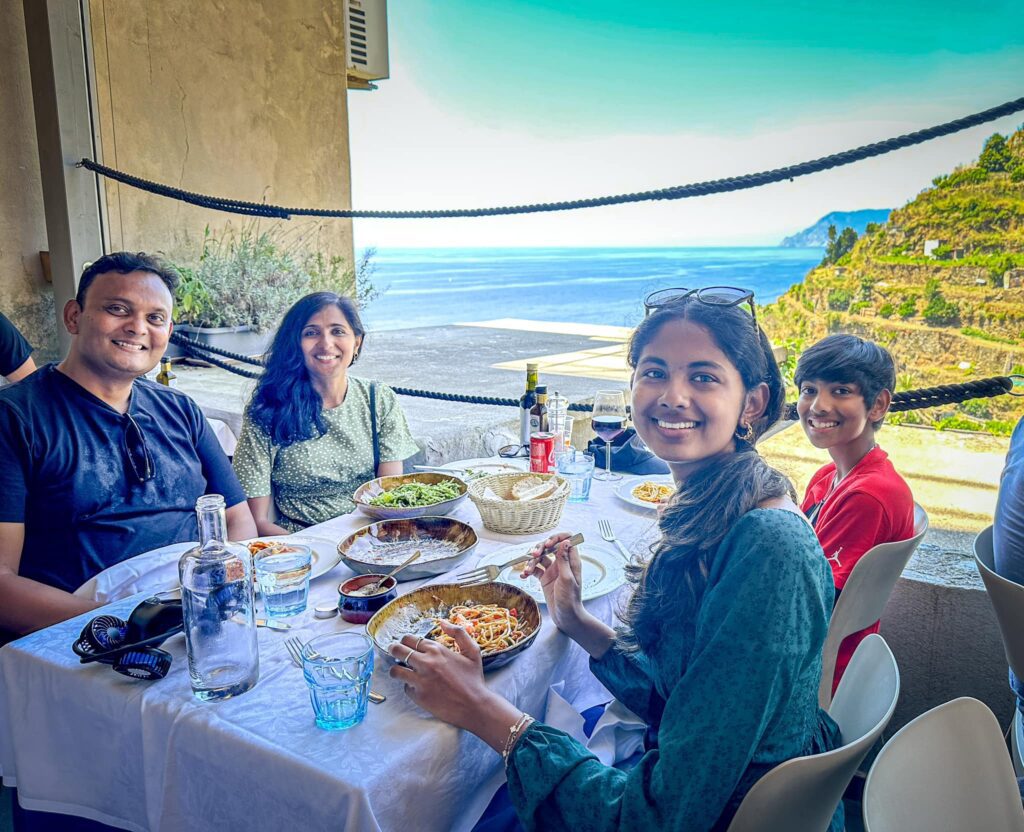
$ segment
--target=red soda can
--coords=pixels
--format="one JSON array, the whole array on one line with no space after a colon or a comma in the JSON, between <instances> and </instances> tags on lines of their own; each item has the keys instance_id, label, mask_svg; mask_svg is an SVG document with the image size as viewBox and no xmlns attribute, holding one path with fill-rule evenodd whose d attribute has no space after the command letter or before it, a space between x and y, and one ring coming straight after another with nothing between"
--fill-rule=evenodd
<instances>
[{"instance_id":1,"label":"red soda can","mask_svg":"<svg viewBox=\"0 0 1024 832\"><path fill-rule=\"evenodd\" d=\"M534 473L552 473L554 469L555 434L550 432L535 432L530 435L530 457L531 463L530 470Z\"/></svg>"}]
</instances>

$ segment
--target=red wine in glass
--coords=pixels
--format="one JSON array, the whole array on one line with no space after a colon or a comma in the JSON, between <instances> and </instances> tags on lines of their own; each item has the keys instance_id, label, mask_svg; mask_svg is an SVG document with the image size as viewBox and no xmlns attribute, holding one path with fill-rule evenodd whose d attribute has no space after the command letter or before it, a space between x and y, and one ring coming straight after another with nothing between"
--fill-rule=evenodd
<instances>
[{"instance_id":1,"label":"red wine in glass","mask_svg":"<svg viewBox=\"0 0 1024 832\"><path fill-rule=\"evenodd\" d=\"M599 437L607 443L612 442L618 435L622 433L625 427L625 420L623 417L611 415L613 416L597 416L593 418L591 424L592 428Z\"/></svg>"}]
</instances>

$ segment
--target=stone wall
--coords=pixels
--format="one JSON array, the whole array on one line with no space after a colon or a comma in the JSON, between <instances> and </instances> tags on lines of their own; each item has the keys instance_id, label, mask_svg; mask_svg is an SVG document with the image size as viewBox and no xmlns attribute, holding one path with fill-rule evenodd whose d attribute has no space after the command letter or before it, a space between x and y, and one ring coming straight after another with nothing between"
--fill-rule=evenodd
<instances>
[{"instance_id":1,"label":"stone wall","mask_svg":"<svg viewBox=\"0 0 1024 832\"><path fill-rule=\"evenodd\" d=\"M37 349L36 360L48 360L56 355L55 318L52 291L44 278L39 253L47 248L47 244L23 10L22 2L2 2L0 6L0 159L0 179L4 193L0 201L0 311L12 319Z\"/></svg>"}]
</instances>

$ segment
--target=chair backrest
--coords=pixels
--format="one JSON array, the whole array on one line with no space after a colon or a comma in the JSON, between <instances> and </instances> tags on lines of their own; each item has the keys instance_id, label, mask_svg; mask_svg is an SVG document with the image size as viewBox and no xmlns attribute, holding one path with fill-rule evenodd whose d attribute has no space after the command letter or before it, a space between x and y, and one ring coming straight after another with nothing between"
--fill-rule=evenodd
<instances>
[{"instance_id":1,"label":"chair backrest","mask_svg":"<svg viewBox=\"0 0 1024 832\"><path fill-rule=\"evenodd\" d=\"M1024 832L1024 809L999 725L993 713L980 701L965 696L940 705L908 723L884 745L867 777L862 802L865 832L941 832L945 830L982 830L986 832Z\"/></svg>"},{"instance_id":2,"label":"chair backrest","mask_svg":"<svg viewBox=\"0 0 1024 832\"><path fill-rule=\"evenodd\" d=\"M843 746L830 752L792 759L774 768L758 781L746 795L728 828L728 832L821 832L827 828L846 788L863 758L885 728L895 709L899 691L899 675L895 660L883 638L874 634L867 637L858 647L840 684L831 713L841 729Z\"/></svg>"},{"instance_id":3,"label":"chair backrest","mask_svg":"<svg viewBox=\"0 0 1024 832\"><path fill-rule=\"evenodd\" d=\"M860 557L849 576L832 614L822 654L822 676L819 688L819 705L828 710L832 700L832 688L838 654L842 641L848 636L872 625L880 619L893 589L913 553L927 532L929 523L925 510L915 503L915 535L907 540L876 545Z\"/></svg>"},{"instance_id":4,"label":"chair backrest","mask_svg":"<svg viewBox=\"0 0 1024 832\"><path fill-rule=\"evenodd\" d=\"M990 525L976 537L974 544L975 561L998 620L1008 664L1018 678L1024 678L1024 586L1001 576L994 570L993 529Z\"/></svg>"}]
</instances>

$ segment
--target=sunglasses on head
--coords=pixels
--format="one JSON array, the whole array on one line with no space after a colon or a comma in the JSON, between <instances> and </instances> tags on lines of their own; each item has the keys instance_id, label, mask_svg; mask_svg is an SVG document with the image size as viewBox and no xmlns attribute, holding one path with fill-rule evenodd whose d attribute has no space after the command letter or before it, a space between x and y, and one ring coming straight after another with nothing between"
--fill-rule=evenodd
<instances>
[{"instance_id":1,"label":"sunglasses on head","mask_svg":"<svg viewBox=\"0 0 1024 832\"><path fill-rule=\"evenodd\" d=\"M756 326L757 322L753 291L736 287L720 286L713 286L696 289L689 289L678 287L662 289L648 294L644 301L645 317L664 306L688 297L692 297L705 305L714 306L731 307L745 303L749 304L749 311Z\"/></svg>"}]
</instances>

